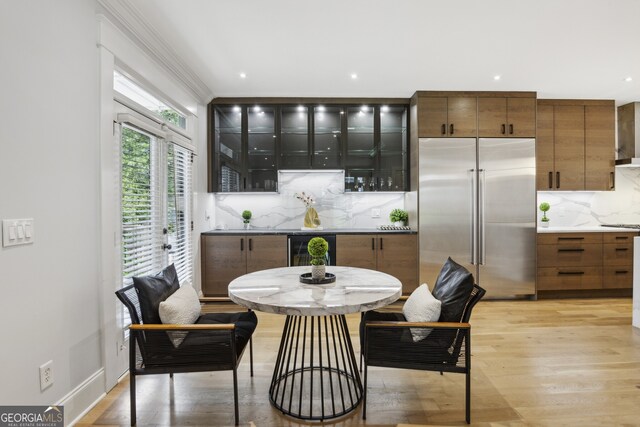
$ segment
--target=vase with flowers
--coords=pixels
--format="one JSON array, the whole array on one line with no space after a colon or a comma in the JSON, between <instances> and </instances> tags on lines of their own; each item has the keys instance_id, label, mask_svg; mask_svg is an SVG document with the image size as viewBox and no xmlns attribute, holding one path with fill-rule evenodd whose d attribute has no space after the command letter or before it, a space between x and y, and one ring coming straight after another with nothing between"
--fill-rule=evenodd
<instances>
[{"instance_id":1,"label":"vase with flowers","mask_svg":"<svg viewBox=\"0 0 640 427\"><path fill-rule=\"evenodd\" d=\"M295 193L295 197L303 202L306 208L303 225L302 229L322 229L320 226L321 223L317 212L313 206L315 203L313 196L309 194L305 194L305 191L300 193Z\"/></svg>"}]
</instances>

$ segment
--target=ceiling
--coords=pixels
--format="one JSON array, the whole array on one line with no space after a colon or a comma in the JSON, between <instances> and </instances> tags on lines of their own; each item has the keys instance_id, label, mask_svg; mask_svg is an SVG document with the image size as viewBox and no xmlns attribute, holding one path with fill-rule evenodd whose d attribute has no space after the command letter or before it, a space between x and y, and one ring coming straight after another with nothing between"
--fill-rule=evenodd
<instances>
[{"instance_id":1,"label":"ceiling","mask_svg":"<svg viewBox=\"0 0 640 427\"><path fill-rule=\"evenodd\" d=\"M211 90L202 97L409 97L417 90L463 90L538 91L538 98L580 98L613 99L619 104L640 100L640 0L448 0L305 0L127 0L143 18Z\"/></svg>"}]
</instances>

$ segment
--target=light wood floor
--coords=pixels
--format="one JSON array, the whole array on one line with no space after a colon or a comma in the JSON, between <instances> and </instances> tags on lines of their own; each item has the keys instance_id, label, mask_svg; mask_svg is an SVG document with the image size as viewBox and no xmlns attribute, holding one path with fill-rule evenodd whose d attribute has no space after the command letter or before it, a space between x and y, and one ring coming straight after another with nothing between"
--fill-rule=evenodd
<instances>
[{"instance_id":1,"label":"light wood floor","mask_svg":"<svg viewBox=\"0 0 640 427\"><path fill-rule=\"evenodd\" d=\"M498 426L625 426L640 425L640 330L631 327L631 299L546 300L536 301L482 301L474 310L472 318L472 424ZM379 368L369 368L368 421L362 422L360 410L337 422L323 425L348 426L364 425L380 426L464 425L464 375ZM138 377L138 426L216 426L233 425L233 401L231 372L176 374L172 382L167 375ZM302 424L283 416L270 406L267 394L284 317L259 313L259 324L254 339L255 377L249 377L248 352L244 357L239 373L240 419L243 426L297 426ZM124 380L81 420L78 426L129 425L129 402L128 381ZM348 319L356 350L359 315L351 315Z\"/></svg>"}]
</instances>

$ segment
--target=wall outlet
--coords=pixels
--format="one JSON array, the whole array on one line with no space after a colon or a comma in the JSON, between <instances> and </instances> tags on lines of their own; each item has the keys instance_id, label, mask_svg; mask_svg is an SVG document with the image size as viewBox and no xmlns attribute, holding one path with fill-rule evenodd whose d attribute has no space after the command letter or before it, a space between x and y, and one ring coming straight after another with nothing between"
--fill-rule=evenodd
<instances>
[{"instance_id":1,"label":"wall outlet","mask_svg":"<svg viewBox=\"0 0 640 427\"><path fill-rule=\"evenodd\" d=\"M43 391L52 385L54 381L53 372L53 361L51 360L40 366L39 370L40 374L40 383L41 391Z\"/></svg>"},{"instance_id":2,"label":"wall outlet","mask_svg":"<svg viewBox=\"0 0 640 427\"><path fill-rule=\"evenodd\" d=\"M372 208L374 209L371 209L371 218L379 218L380 216L380 209L376 208Z\"/></svg>"}]
</instances>

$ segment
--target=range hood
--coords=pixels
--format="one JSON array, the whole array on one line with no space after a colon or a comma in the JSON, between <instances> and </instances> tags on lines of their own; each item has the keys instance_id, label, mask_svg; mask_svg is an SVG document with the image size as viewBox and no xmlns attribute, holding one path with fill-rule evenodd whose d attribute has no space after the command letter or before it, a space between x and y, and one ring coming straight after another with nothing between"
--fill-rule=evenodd
<instances>
[{"instance_id":1,"label":"range hood","mask_svg":"<svg viewBox=\"0 0 640 427\"><path fill-rule=\"evenodd\" d=\"M616 167L640 167L640 102L634 102L617 107L617 113L618 135L618 158L615 163Z\"/></svg>"}]
</instances>

